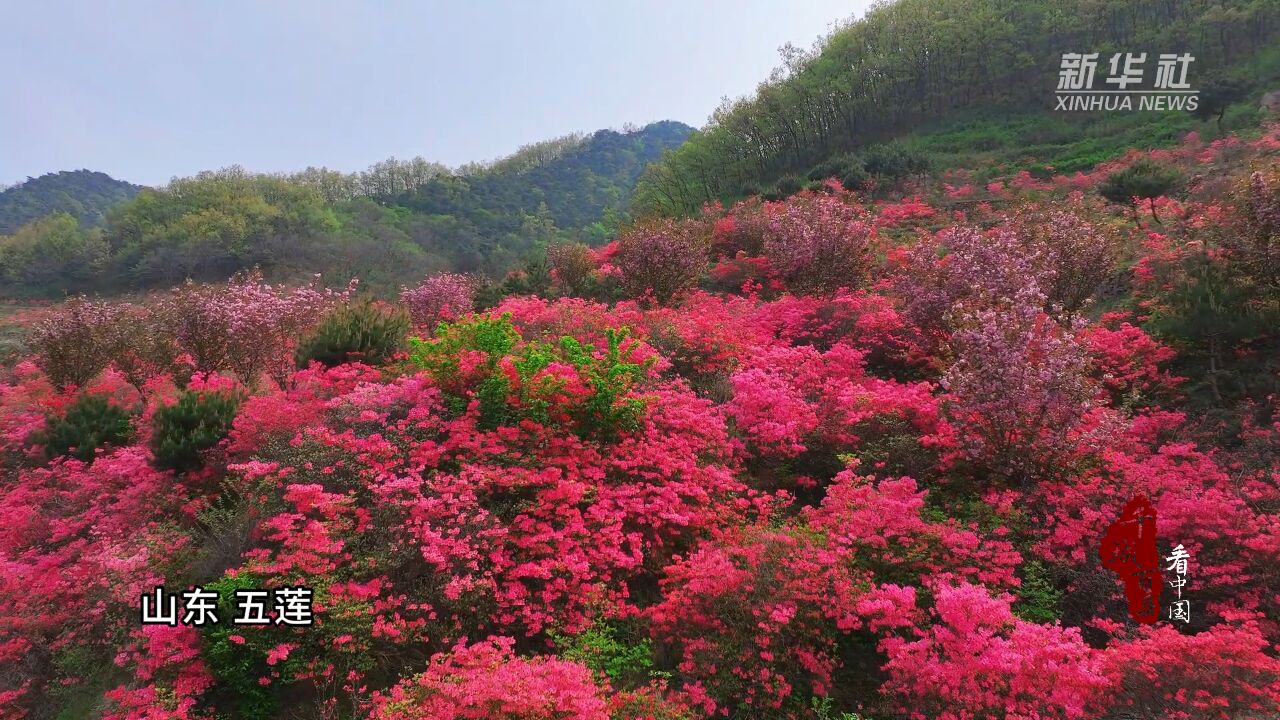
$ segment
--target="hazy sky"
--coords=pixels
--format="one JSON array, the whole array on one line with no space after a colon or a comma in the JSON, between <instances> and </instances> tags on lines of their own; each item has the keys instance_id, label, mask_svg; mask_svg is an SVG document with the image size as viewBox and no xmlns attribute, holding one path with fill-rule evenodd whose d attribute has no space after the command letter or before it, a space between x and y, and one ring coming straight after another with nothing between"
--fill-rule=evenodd
<instances>
[{"instance_id":1,"label":"hazy sky","mask_svg":"<svg viewBox=\"0 0 1280 720\"><path fill-rule=\"evenodd\" d=\"M779 61L776 48L788 41L807 48L837 20L863 14L867 0L562 0L402 2L306 0L297 2L0 0L0 184L57 170L87 168L146 185L236 163L258 171L291 171L313 164L354 171L384 158L422 156L450 165L504 156L523 144L568 133L671 118L701 127L722 96L748 95Z\"/></svg>"}]
</instances>

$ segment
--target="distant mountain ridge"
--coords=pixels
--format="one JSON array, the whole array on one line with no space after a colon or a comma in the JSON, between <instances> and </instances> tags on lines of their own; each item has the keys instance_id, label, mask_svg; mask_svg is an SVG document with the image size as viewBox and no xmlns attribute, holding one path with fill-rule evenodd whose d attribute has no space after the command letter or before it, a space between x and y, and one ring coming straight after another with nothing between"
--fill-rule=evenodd
<instances>
[{"instance_id":1,"label":"distant mountain ridge","mask_svg":"<svg viewBox=\"0 0 1280 720\"><path fill-rule=\"evenodd\" d=\"M550 243L572 239L597 246L609 240L627 213L638 178L652 164L686 140L693 128L673 120L640 127L570 135L524 146L506 158L451 169L420 157L409 160L388 159L352 174L315 166L296 173L261 174L236 166L175 179L161 187L141 188L89 171L50 174L6 191L7 223L0 228L0 297L58 296L78 292L114 293L174 285L185 280L216 281L257 266L271 280L291 281L311 278L317 272L336 278L360 277L362 289L385 294L420 281L427 273L450 270L498 278L528 262Z\"/></svg>"},{"instance_id":2,"label":"distant mountain ridge","mask_svg":"<svg viewBox=\"0 0 1280 720\"><path fill-rule=\"evenodd\" d=\"M601 130L586 136L572 136L531 146L486 168L467 172L439 175L390 201L419 213L465 218L484 230L516 231L525 215L536 215L543 204L557 228L580 229L598 221L606 210L624 214L640 176L650 164L659 161L665 152L682 145L695 129L678 121L659 121L631 131Z\"/></svg>"},{"instance_id":3,"label":"distant mountain ridge","mask_svg":"<svg viewBox=\"0 0 1280 720\"><path fill-rule=\"evenodd\" d=\"M115 179L104 173L82 169L45 174L0 191L0 234L10 234L25 224L55 213L66 213L76 218L83 227L101 224L109 208L136 196L144 187Z\"/></svg>"}]
</instances>

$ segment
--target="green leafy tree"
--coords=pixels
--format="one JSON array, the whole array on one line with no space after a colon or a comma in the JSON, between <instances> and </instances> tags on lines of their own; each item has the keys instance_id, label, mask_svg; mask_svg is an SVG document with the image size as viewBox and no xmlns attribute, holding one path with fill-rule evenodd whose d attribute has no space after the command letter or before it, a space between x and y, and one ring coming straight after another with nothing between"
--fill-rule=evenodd
<instances>
[{"instance_id":1,"label":"green leafy tree","mask_svg":"<svg viewBox=\"0 0 1280 720\"><path fill-rule=\"evenodd\" d=\"M107 247L98 229L84 230L77 219L69 214L60 212L39 219L20 227L9 237L0 236L0 275L14 294L55 296L93 284L95 271L107 255Z\"/></svg>"},{"instance_id":2,"label":"green leafy tree","mask_svg":"<svg viewBox=\"0 0 1280 720\"><path fill-rule=\"evenodd\" d=\"M1191 111L1192 116L1201 121L1206 121L1212 118L1216 119L1217 128L1221 133L1223 118L1228 106L1245 98L1249 89L1249 84L1240 78L1232 76L1217 75L1208 79L1201 85L1197 97L1198 101L1196 109Z\"/></svg>"}]
</instances>

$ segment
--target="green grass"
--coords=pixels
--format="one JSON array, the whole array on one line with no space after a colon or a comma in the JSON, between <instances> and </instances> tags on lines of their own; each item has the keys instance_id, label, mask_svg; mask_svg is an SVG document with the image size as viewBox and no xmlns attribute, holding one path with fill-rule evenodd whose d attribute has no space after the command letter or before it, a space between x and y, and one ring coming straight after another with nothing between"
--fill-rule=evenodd
<instances>
[{"instance_id":1,"label":"green grass","mask_svg":"<svg viewBox=\"0 0 1280 720\"><path fill-rule=\"evenodd\" d=\"M1259 97L1265 92L1280 87L1280 46L1259 54L1251 63L1237 70L1242 77L1248 78L1254 89L1246 99L1227 108L1220 132L1215 121L1199 121L1183 111L1162 112L1134 111L1079 113L1039 111L1013 114L997 111L978 111L952 114L945 121L925 126L900 139L902 143L929 156L934 169L967 168L981 181L1026 170L1039 175L1087 171L1132 149L1147 150L1177 145L1190 131L1196 131L1208 141L1230 132L1248 136L1260 127Z\"/></svg>"}]
</instances>

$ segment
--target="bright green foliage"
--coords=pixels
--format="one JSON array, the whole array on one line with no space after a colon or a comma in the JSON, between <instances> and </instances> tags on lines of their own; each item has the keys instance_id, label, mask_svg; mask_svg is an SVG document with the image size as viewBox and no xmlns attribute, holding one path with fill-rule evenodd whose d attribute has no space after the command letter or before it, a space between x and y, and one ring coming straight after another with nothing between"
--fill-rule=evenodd
<instances>
[{"instance_id":1,"label":"bright green foliage","mask_svg":"<svg viewBox=\"0 0 1280 720\"><path fill-rule=\"evenodd\" d=\"M607 677L616 687L629 682L643 682L654 676L651 641L634 633L604 621L598 621L581 633L573 636L553 635L553 639L563 658L581 663L596 673Z\"/></svg>"},{"instance_id":2,"label":"bright green foliage","mask_svg":"<svg viewBox=\"0 0 1280 720\"><path fill-rule=\"evenodd\" d=\"M1013 606L1014 613L1019 617L1030 622L1049 624L1061 619L1057 608L1063 593L1055 587L1044 565L1035 559L1024 564L1022 568L1022 584L1014 591L1018 601Z\"/></svg>"},{"instance_id":3,"label":"bright green foliage","mask_svg":"<svg viewBox=\"0 0 1280 720\"><path fill-rule=\"evenodd\" d=\"M431 372L441 384L450 385L456 383L461 376L460 368L461 352L466 351L479 351L486 354L489 360L488 368L495 368L498 360L512 351L520 340L520 335L510 321L510 314L499 317L479 315L454 323L441 323L432 340L426 341L420 338L410 338L411 358L415 364Z\"/></svg>"},{"instance_id":4,"label":"bright green foliage","mask_svg":"<svg viewBox=\"0 0 1280 720\"><path fill-rule=\"evenodd\" d=\"M811 705L814 715L817 720L872 720L856 713L842 712L838 712L832 709L833 700L828 697L813 697L811 700Z\"/></svg>"},{"instance_id":5,"label":"bright green foliage","mask_svg":"<svg viewBox=\"0 0 1280 720\"><path fill-rule=\"evenodd\" d=\"M570 337L561 337L558 342L524 342L507 314L500 317L479 315L454 323L441 323L433 339L410 338L411 362L427 371L443 386L455 411L461 411L470 396L478 401L482 427L490 429L528 419L544 424L567 423L584 436L613 436L619 431L635 429L646 407L643 399L633 395L633 389L650 365L629 362L622 357L622 344L627 330L608 330L608 348L598 357L595 348Z\"/></svg>"},{"instance_id":6,"label":"bright green foliage","mask_svg":"<svg viewBox=\"0 0 1280 720\"><path fill-rule=\"evenodd\" d=\"M64 416L49 416L46 423L46 429L36 437L36 441L44 447L46 455L50 458L66 455L87 462L92 461L98 448L109 446L123 446L129 442L133 434L130 414L123 408L109 400L106 396L94 394L82 394L68 408Z\"/></svg>"},{"instance_id":7,"label":"bright green foliage","mask_svg":"<svg viewBox=\"0 0 1280 720\"><path fill-rule=\"evenodd\" d=\"M204 465L203 452L218 444L229 432L241 399L236 393L226 392L188 391L182 393L176 403L159 408L154 415L151 448L156 468L182 472L196 469Z\"/></svg>"},{"instance_id":8,"label":"bright green foliage","mask_svg":"<svg viewBox=\"0 0 1280 720\"><path fill-rule=\"evenodd\" d=\"M374 365L385 363L402 348L410 327L409 317L403 310L377 303L366 302L338 308L324 318L314 333L300 345L296 353L298 366L304 367L314 360L328 367L356 361Z\"/></svg>"},{"instance_id":9,"label":"bright green foliage","mask_svg":"<svg viewBox=\"0 0 1280 720\"><path fill-rule=\"evenodd\" d=\"M229 622L238 612L234 604L235 591L243 589L258 589L264 586L262 579L247 573L234 577L223 577L202 587L218 594L218 608L216 612L220 622L201 627L205 640L201 655L217 681L217 692L227 694L226 704L236 709L236 716L245 720L265 720L274 716L279 703L273 687L260 684L258 679L275 670L287 670L287 663L273 667L267 665L267 650L275 643L283 639L278 632L256 628L240 628ZM232 636L245 639L240 643L230 640Z\"/></svg>"}]
</instances>

